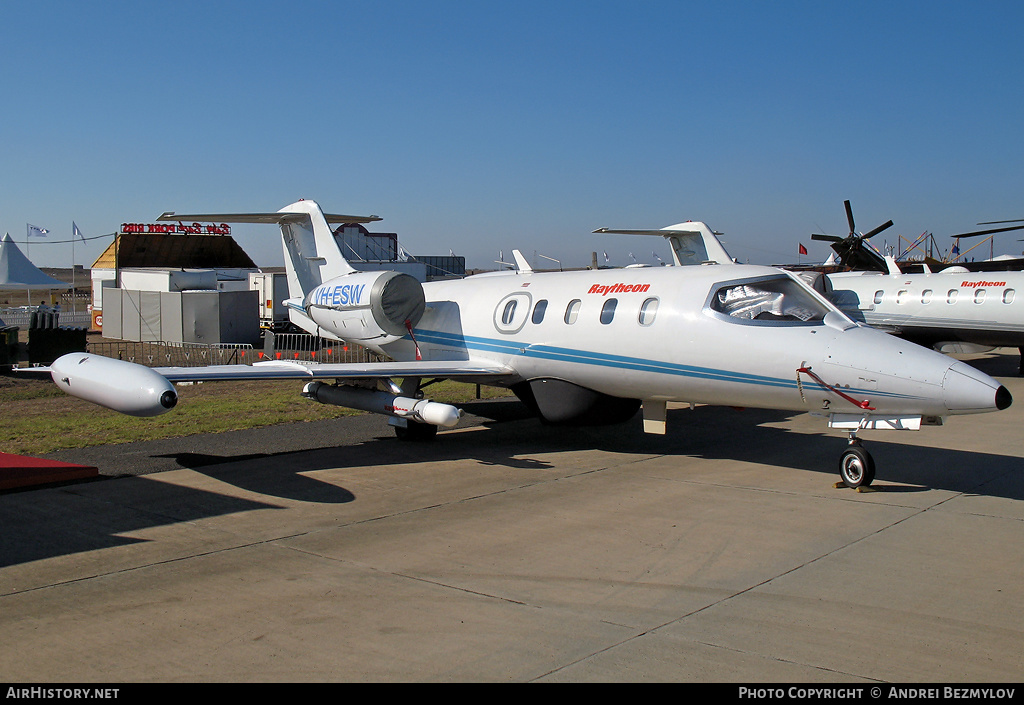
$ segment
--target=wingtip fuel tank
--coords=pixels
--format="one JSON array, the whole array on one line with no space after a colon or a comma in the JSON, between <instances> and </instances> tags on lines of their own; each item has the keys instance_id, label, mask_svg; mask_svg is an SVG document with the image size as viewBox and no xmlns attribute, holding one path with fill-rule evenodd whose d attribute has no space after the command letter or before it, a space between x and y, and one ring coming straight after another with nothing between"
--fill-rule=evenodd
<instances>
[{"instance_id":1,"label":"wingtip fuel tank","mask_svg":"<svg viewBox=\"0 0 1024 705\"><path fill-rule=\"evenodd\" d=\"M171 410L177 404L177 395L171 383L164 377L150 368L129 362L86 353L69 353L59 358L50 365L50 373L54 382L66 393L121 413L139 417L150 417L159 415Z\"/></svg>"}]
</instances>

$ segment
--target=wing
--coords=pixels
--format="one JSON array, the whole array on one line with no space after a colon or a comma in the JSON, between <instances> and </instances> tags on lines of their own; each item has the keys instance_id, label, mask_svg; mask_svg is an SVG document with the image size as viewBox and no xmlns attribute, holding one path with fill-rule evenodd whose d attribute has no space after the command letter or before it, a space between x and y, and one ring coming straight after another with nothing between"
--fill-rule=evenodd
<instances>
[{"instance_id":1,"label":"wing","mask_svg":"<svg viewBox=\"0 0 1024 705\"><path fill-rule=\"evenodd\" d=\"M428 361L349 363L330 364L296 361L278 361L274 360L247 365L219 365L203 367L161 367L152 369L170 382L238 380L301 379L307 380L324 379L359 379L405 377L430 377L456 379L464 381L491 380L515 381L518 376L513 369L496 363L475 361Z\"/></svg>"},{"instance_id":2,"label":"wing","mask_svg":"<svg viewBox=\"0 0 1024 705\"><path fill-rule=\"evenodd\" d=\"M231 365L196 367L171 367L151 368L132 362L85 353L67 353L56 360L47 368L33 368L34 373L47 372L60 389L69 394L119 412L140 417L155 416L171 410L177 404L177 395L172 386L174 382L292 379L310 381L321 379L386 380L393 378L443 378L503 386L519 381L520 377L511 368L487 361L427 361L331 364L291 361L272 361L250 365ZM328 402L377 412L377 407L368 407L366 400L353 402L349 400ZM381 413L395 415L393 400L388 398L388 404L378 404ZM437 423L447 424L455 409L442 404L445 420ZM412 411L406 410L408 418L419 419ZM363 398L370 391L361 389Z\"/></svg>"}]
</instances>

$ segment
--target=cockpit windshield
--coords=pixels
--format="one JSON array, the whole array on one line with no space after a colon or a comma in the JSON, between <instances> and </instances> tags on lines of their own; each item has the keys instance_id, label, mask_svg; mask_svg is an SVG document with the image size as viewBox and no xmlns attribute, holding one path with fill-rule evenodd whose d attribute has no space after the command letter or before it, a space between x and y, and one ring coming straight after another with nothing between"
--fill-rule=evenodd
<instances>
[{"instance_id":1,"label":"cockpit windshield","mask_svg":"<svg viewBox=\"0 0 1024 705\"><path fill-rule=\"evenodd\" d=\"M713 292L709 302L710 309L740 322L795 322L812 323L821 322L830 309L804 288L786 275L776 277L738 281L720 284Z\"/></svg>"}]
</instances>

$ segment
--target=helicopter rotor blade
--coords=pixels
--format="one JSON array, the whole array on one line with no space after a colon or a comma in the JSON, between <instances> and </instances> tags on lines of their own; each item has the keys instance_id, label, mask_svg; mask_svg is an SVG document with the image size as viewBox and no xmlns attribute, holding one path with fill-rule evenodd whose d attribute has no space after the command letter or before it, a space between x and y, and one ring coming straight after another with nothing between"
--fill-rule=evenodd
<instances>
[{"instance_id":1,"label":"helicopter rotor blade","mask_svg":"<svg viewBox=\"0 0 1024 705\"><path fill-rule=\"evenodd\" d=\"M979 231L978 231L953 235L951 237L956 238L969 237L992 234L1002 232L1024 229L1024 225ZM1014 222L1012 221L1004 221L1007 222Z\"/></svg>"},{"instance_id":2,"label":"helicopter rotor blade","mask_svg":"<svg viewBox=\"0 0 1024 705\"><path fill-rule=\"evenodd\" d=\"M892 226L894 221L890 220L885 223L879 226L865 234L861 236L863 240L864 239L868 239Z\"/></svg>"}]
</instances>

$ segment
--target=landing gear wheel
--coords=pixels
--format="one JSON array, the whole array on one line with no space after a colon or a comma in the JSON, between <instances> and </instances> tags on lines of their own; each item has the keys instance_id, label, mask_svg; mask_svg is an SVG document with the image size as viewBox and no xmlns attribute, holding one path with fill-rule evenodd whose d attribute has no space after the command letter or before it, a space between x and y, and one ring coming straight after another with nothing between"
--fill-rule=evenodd
<instances>
[{"instance_id":1,"label":"landing gear wheel","mask_svg":"<svg viewBox=\"0 0 1024 705\"><path fill-rule=\"evenodd\" d=\"M842 453L840 465L840 475L843 482L849 488L868 487L872 482L875 475L875 466L872 456L858 443L853 443Z\"/></svg>"},{"instance_id":2,"label":"landing gear wheel","mask_svg":"<svg viewBox=\"0 0 1024 705\"><path fill-rule=\"evenodd\" d=\"M420 442L433 440L436 436L438 428L436 425L409 421L407 427L397 426L394 427L397 438L408 441L415 441Z\"/></svg>"}]
</instances>

